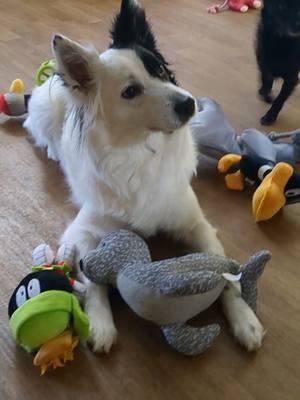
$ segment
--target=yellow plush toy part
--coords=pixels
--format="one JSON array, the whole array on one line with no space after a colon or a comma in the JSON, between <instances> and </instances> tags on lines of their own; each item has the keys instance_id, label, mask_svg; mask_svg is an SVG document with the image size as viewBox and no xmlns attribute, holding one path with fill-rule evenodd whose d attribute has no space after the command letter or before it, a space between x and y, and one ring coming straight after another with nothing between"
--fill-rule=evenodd
<instances>
[{"instance_id":1,"label":"yellow plush toy part","mask_svg":"<svg viewBox=\"0 0 300 400\"><path fill-rule=\"evenodd\" d=\"M35 366L41 367L41 375L44 375L47 370L52 367L54 370L58 367L64 367L67 361L72 361L74 357L73 351L79 342L79 338L77 336L73 336L71 331L67 330L57 337L56 337L42 345L35 357L33 362Z\"/></svg>"},{"instance_id":2,"label":"yellow plush toy part","mask_svg":"<svg viewBox=\"0 0 300 400\"><path fill-rule=\"evenodd\" d=\"M239 170L233 173L227 173L225 176L225 184L228 189L233 190L242 191L244 188L244 177L241 171ZM234 154L227 154L220 159L218 163L218 168L219 172L224 173L226 173L232 166L240 163L242 157L240 155Z\"/></svg>"},{"instance_id":3,"label":"yellow plush toy part","mask_svg":"<svg viewBox=\"0 0 300 400\"><path fill-rule=\"evenodd\" d=\"M15 79L11 84L9 91L10 93L14 93L23 94L25 89L23 81L20 79Z\"/></svg>"},{"instance_id":4,"label":"yellow plush toy part","mask_svg":"<svg viewBox=\"0 0 300 400\"><path fill-rule=\"evenodd\" d=\"M293 168L289 164L283 163L278 163L270 173L265 177L260 185L255 192L252 201L252 209L254 218L256 222L267 220L274 216L286 203L286 198L284 194L284 190L286 185L290 178L293 174Z\"/></svg>"}]
</instances>

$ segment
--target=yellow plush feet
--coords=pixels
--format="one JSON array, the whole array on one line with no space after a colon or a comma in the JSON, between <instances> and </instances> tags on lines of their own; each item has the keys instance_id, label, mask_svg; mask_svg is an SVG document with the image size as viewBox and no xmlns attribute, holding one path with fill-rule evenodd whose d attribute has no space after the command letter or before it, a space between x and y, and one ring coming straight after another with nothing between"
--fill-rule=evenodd
<instances>
[{"instance_id":1,"label":"yellow plush feet","mask_svg":"<svg viewBox=\"0 0 300 400\"><path fill-rule=\"evenodd\" d=\"M244 188L244 178L240 170L239 170L234 173L227 174L225 177L225 183L227 188L231 190L235 190L242 191ZM241 155L231 154L227 154L220 159L218 163L218 170L219 172L226 173L231 167L235 165L239 165L241 159Z\"/></svg>"},{"instance_id":2,"label":"yellow plush feet","mask_svg":"<svg viewBox=\"0 0 300 400\"><path fill-rule=\"evenodd\" d=\"M42 346L36 355L33 362L35 366L41 367L41 375L44 375L47 370L52 367L54 370L58 367L64 367L66 361L73 360L73 352L74 348L78 345L79 340L76 336L75 338L70 331L65 331L64 333L42 345Z\"/></svg>"},{"instance_id":3,"label":"yellow plush feet","mask_svg":"<svg viewBox=\"0 0 300 400\"><path fill-rule=\"evenodd\" d=\"M240 191L244 190L244 178L239 169L237 172L231 174L227 174L225 177L225 183L227 188L231 190L235 190Z\"/></svg>"},{"instance_id":4,"label":"yellow plush feet","mask_svg":"<svg viewBox=\"0 0 300 400\"><path fill-rule=\"evenodd\" d=\"M224 173L228 171L230 167L236 164L239 164L241 159L241 157L240 155L232 154L227 154L220 159L218 163L218 171L222 173Z\"/></svg>"},{"instance_id":5,"label":"yellow plush feet","mask_svg":"<svg viewBox=\"0 0 300 400\"><path fill-rule=\"evenodd\" d=\"M24 84L22 80L20 79L15 79L11 84L10 89L9 87L9 92L14 93L23 94L24 92Z\"/></svg>"},{"instance_id":6,"label":"yellow plush feet","mask_svg":"<svg viewBox=\"0 0 300 400\"><path fill-rule=\"evenodd\" d=\"M288 164L282 162L277 164L271 172L265 177L260 185L255 192L253 196L252 203L252 209L254 217L256 222L267 220L274 216L286 203L286 199L284 194L284 190L287 183L293 173L293 168Z\"/></svg>"}]
</instances>

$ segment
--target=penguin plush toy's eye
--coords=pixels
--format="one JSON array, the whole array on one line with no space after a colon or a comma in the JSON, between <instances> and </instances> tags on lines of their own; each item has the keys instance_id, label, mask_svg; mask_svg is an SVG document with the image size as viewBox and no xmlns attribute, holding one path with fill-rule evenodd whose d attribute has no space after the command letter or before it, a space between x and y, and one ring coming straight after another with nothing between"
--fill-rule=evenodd
<instances>
[{"instance_id":1,"label":"penguin plush toy's eye","mask_svg":"<svg viewBox=\"0 0 300 400\"><path fill-rule=\"evenodd\" d=\"M38 279L35 278L30 280L27 286L27 289L28 297L31 298L40 294L41 290L40 283Z\"/></svg>"},{"instance_id":2,"label":"penguin plush toy's eye","mask_svg":"<svg viewBox=\"0 0 300 400\"><path fill-rule=\"evenodd\" d=\"M27 299L26 289L24 285L21 285L17 290L16 294L15 295L15 300L17 307L20 307Z\"/></svg>"}]
</instances>

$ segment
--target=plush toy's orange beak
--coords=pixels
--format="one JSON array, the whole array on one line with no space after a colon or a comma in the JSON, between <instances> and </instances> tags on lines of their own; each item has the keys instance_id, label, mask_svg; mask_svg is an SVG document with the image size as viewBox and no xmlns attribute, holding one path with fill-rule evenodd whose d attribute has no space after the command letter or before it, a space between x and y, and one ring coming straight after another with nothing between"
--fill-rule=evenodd
<instances>
[{"instance_id":1,"label":"plush toy's orange beak","mask_svg":"<svg viewBox=\"0 0 300 400\"><path fill-rule=\"evenodd\" d=\"M267 220L274 216L286 203L286 199L284 194L284 190L287 183L293 173L293 168L289 164L283 163L278 163L270 173L265 177L260 185L255 192L253 196L252 203L252 209L254 217L256 222Z\"/></svg>"}]
</instances>

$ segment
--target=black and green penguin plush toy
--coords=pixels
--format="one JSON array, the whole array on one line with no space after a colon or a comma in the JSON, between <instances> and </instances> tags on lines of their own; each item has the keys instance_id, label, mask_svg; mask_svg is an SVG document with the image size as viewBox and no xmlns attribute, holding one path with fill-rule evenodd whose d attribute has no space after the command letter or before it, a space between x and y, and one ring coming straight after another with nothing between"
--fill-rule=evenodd
<instances>
[{"instance_id":1,"label":"black and green penguin plush toy","mask_svg":"<svg viewBox=\"0 0 300 400\"><path fill-rule=\"evenodd\" d=\"M9 324L11 332L17 344L29 352L37 352L34 359L34 365L40 367L42 375L51 367L55 368L64 366L66 361L73 359L73 351L80 339L86 339L89 331L89 323L86 315L81 308L78 300L74 293L78 292L82 293L85 289L84 285L69 277L74 252L72 247L67 244L61 246L55 258L49 246L42 244L33 251L33 263L32 272L22 279L11 296L8 307Z\"/></svg>"}]
</instances>

